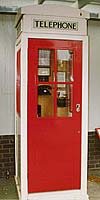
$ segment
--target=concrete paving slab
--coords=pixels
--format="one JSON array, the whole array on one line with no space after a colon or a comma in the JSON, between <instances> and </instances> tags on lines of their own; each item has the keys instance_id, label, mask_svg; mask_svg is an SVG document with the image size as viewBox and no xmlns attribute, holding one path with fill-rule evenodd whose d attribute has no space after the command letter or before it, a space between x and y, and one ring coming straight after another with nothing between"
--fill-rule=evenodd
<instances>
[{"instance_id":1,"label":"concrete paving slab","mask_svg":"<svg viewBox=\"0 0 100 200\"><path fill-rule=\"evenodd\" d=\"M18 197L16 188L14 178L9 178L8 180L6 179L0 179L0 200L18 200ZM100 183L97 183L93 181L88 181L88 190L89 200L100 200Z\"/></svg>"},{"instance_id":2,"label":"concrete paving slab","mask_svg":"<svg viewBox=\"0 0 100 200\"><path fill-rule=\"evenodd\" d=\"M7 199L12 200L18 200L18 197L16 188L14 178L8 178L10 179L2 178L0 180L0 200L9 200Z\"/></svg>"},{"instance_id":3,"label":"concrete paving slab","mask_svg":"<svg viewBox=\"0 0 100 200\"><path fill-rule=\"evenodd\" d=\"M92 181L88 181L88 190L89 200L100 200L100 184Z\"/></svg>"}]
</instances>

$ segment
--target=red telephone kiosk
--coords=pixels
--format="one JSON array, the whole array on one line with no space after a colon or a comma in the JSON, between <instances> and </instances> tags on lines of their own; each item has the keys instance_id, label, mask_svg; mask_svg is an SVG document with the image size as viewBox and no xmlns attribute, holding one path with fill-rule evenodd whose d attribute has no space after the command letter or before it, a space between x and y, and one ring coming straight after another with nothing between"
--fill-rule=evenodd
<instances>
[{"instance_id":1,"label":"red telephone kiosk","mask_svg":"<svg viewBox=\"0 0 100 200\"><path fill-rule=\"evenodd\" d=\"M34 6L24 7L20 9L17 15L16 20L17 39L16 40L16 181L19 194L21 200L74 200L88 200L87 189L87 138L88 130L87 126L88 122L88 72L88 54L87 25L88 13L78 9L64 6L52 5L36 5Z\"/></svg>"}]
</instances>

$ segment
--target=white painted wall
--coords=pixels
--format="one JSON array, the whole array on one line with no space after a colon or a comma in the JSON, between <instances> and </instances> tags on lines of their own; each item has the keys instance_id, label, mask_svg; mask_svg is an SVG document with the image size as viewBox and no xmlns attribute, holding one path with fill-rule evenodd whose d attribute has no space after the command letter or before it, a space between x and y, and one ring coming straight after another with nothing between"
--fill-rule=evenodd
<instances>
[{"instance_id":1,"label":"white painted wall","mask_svg":"<svg viewBox=\"0 0 100 200\"><path fill-rule=\"evenodd\" d=\"M37 5L38 1L39 0L0 0L0 6L4 6L9 8L10 7L15 8L13 7L17 8L15 7L20 7L30 5L32 5L36 3Z\"/></svg>"},{"instance_id":2,"label":"white painted wall","mask_svg":"<svg viewBox=\"0 0 100 200\"><path fill-rule=\"evenodd\" d=\"M89 130L93 130L97 127L100 127L100 21L92 20L90 20L88 24L89 43L89 55L90 53L89 60Z\"/></svg>"},{"instance_id":3,"label":"white painted wall","mask_svg":"<svg viewBox=\"0 0 100 200\"><path fill-rule=\"evenodd\" d=\"M15 16L13 15L2 15L4 14L0 15L0 134L10 134L14 133L14 86L15 76L14 78L15 70L15 27L14 29ZM89 59L89 129L90 131L95 129L96 127L100 127L100 115L99 117L100 111L100 21L96 21L90 20L88 24L88 33L90 38L89 51L90 56Z\"/></svg>"},{"instance_id":4,"label":"white painted wall","mask_svg":"<svg viewBox=\"0 0 100 200\"><path fill-rule=\"evenodd\" d=\"M14 59L15 55L15 27L14 29L15 16L13 15L0 15L0 134L10 134L14 133L14 84L15 76L14 78L15 70L15 63Z\"/></svg>"}]
</instances>

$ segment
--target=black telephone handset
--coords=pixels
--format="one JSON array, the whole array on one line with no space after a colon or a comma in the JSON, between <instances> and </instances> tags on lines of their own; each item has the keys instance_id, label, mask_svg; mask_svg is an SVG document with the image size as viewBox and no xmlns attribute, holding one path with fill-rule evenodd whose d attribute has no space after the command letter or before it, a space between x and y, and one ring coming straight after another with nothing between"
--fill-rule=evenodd
<instances>
[{"instance_id":1,"label":"black telephone handset","mask_svg":"<svg viewBox=\"0 0 100 200\"><path fill-rule=\"evenodd\" d=\"M38 88L38 95L51 95L51 92L49 91L53 88L49 85L39 85Z\"/></svg>"}]
</instances>

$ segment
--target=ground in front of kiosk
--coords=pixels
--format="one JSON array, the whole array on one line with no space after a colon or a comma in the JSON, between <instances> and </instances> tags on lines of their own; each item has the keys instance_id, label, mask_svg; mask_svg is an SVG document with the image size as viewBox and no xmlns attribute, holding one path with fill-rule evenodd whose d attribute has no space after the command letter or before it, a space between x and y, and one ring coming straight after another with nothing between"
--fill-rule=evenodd
<instances>
[{"instance_id":1,"label":"ground in front of kiosk","mask_svg":"<svg viewBox=\"0 0 100 200\"><path fill-rule=\"evenodd\" d=\"M88 181L88 190L89 200L100 200L100 183L97 183L93 181Z\"/></svg>"},{"instance_id":2,"label":"ground in front of kiosk","mask_svg":"<svg viewBox=\"0 0 100 200\"><path fill-rule=\"evenodd\" d=\"M15 182L13 178L5 179L1 178L0 181L0 200L18 200L17 190L16 189ZM99 181L100 177L92 175L90 175L89 178L88 184L88 188L89 200L100 200L100 183Z\"/></svg>"},{"instance_id":3,"label":"ground in front of kiosk","mask_svg":"<svg viewBox=\"0 0 100 200\"><path fill-rule=\"evenodd\" d=\"M0 178L0 200L9 200L7 199L12 200L18 200L18 197L16 188L14 178L13 177L8 179L4 178Z\"/></svg>"},{"instance_id":4,"label":"ground in front of kiosk","mask_svg":"<svg viewBox=\"0 0 100 200\"><path fill-rule=\"evenodd\" d=\"M100 198L100 170L93 170L89 172L88 173L88 193L90 198L88 199L91 200L99 200Z\"/></svg>"}]
</instances>

